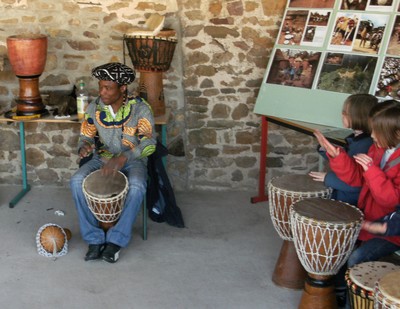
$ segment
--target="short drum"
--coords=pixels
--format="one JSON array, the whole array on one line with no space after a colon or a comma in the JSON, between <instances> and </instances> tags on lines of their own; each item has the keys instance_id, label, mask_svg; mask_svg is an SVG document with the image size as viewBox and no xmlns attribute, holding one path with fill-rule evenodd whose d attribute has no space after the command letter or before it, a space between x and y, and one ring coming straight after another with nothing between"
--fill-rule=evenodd
<instances>
[{"instance_id":1,"label":"short drum","mask_svg":"<svg viewBox=\"0 0 400 309\"><path fill-rule=\"evenodd\" d=\"M269 208L272 221L276 230L282 239L287 240L293 240L291 230L289 213L292 203L305 198L312 198L316 197L325 198L330 198L331 194L331 189L326 187L322 182L315 181L308 175L299 175L295 174L293 175L285 175L273 178L268 184Z\"/></svg>"},{"instance_id":2,"label":"short drum","mask_svg":"<svg viewBox=\"0 0 400 309\"><path fill-rule=\"evenodd\" d=\"M375 283L386 274L398 270L400 271L400 267L388 262L376 261L366 262L355 265L346 271L345 277L348 289L351 308L356 309L374 309L374 291Z\"/></svg>"},{"instance_id":3,"label":"short drum","mask_svg":"<svg viewBox=\"0 0 400 309\"><path fill-rule=\"evenodd\" d=\"M400 271L395 271L387 274L377 281L375 285L374 292L375 305L374 306L375 309L400 309L400 284L399 286Z\"/></svg>"},{"instance_id":4,"label":"short drum","mask_svg":"<svg viewBox=\"0 0 400 309\"><path fill-rule=\"evenodd\" d=\"M101 170L96 170L86 177L83 182L82 187L88 206L93 214L100 223L103 228L106 229L113 225L119 218L124 206L125 200L129 187L127 177L122 172L116 171L112 176L103 176Z\"/></svg>"}]
</instances>

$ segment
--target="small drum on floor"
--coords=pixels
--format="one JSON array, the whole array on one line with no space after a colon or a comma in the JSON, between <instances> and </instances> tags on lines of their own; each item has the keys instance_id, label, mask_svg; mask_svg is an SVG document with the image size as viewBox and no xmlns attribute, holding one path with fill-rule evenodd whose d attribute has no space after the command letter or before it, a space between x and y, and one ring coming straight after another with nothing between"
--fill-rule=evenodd
<instances>
[{"instance_id":1,"label":"small drum on floor","mask_svg":"<svg viewBox=\"0 0 400 309\"><path fill-rule=\"evenodd\" d=\"M377 281L374 288L375 309L400 309L400 283L399 285L400 279L400 271L396 271L387 274Z\"/></svg>"},{"instance_id":2,"label":"small drum on floor","mask_svg":"<svg viewBox=\"0 0 400 309\"><path fill-rule=\"evenodd\" d=\"M289 214L290 206L295 202L302 199L318 197L323 198L330 198L331 193L331 189L324 186L322 182L316 182L308 175L285 175L273 178L268 184L269 207L271 219L274 226L279 235L284 241L275 268L272 278L273 282L280 286L292 289L303 289L306 273L298 258L294 247Z\"/></svg>"},{"instance_id":3,"label":"small drum on floor","mask_svg":"<svg viewBox=\"0 0 400 309\"><path fill-rule=\"evenodd\" d=\"M299 308L304 309L329 308L337 308L332 276L336 274L345 263L350 255L359 234L363 217L362 212L354 206L338 201L319 198L309 198L293 203L290 213L292 230L295 248L301 263L308 273L302 297L300 303Z\"/></svg>"},{"instance_id":4,"label":"small drum on floor","mask_svg":"<svg viewBox=\"0 0 400 309\"><path fill-rule=\"evenodd\" d=\"M101 170L97 170L88 175L83 182L82 187L88 206L93 214L99 222L99 225L105 230L107 230L115 224L119 217L123 209L125 200L128 190L128 181L125 175L121 172L117 171L111 176L103 176Z\"/></svg>"},{"instance_id":5,"label":"small drum on floor","mask_svg":"<svg viewBox=\"0 0 400 309\"><path fill-rule=\"evenodd\" d=\"M374 309L374 291L375 283L385 275L395 271L400 271L400 266L397 266L391 263L378 261L373 261L371 262L366 262L355 265L346 271L345 279L347 284L350 303L352 309Z\"/></svg>"}]
</instances>

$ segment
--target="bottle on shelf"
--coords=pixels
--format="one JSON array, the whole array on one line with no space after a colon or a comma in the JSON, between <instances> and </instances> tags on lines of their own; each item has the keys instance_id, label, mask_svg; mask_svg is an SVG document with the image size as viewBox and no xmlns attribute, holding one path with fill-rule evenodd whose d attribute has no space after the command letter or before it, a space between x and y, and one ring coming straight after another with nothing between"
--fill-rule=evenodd
<instances>
[{"instance_id":1,"label":"bottle on shelf","mask_svg":"<svg viewBox=\"0 0 400 309\"><path fill-rule=\"evenodd\" d=\"M89 99L89 95L87 90L85 86L85 84L83 80L80 80L79 85L76 92L77 108L78 119L82 119L84 118L84 114L88 104Z\"/></svg>"}]
</instances>

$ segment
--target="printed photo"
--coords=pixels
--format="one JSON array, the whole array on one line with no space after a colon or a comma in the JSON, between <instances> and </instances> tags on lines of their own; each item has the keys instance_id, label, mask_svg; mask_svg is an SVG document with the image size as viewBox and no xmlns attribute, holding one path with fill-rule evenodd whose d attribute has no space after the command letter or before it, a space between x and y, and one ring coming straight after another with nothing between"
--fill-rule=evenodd
<instances>
[{"instance_id":1,"label":"printed photo","mask_svg":"<svg viewBox=\"0 0 400 309\"><path fill-rule=\"evenodd\" d=\"M397 15L395 19L395 20L391 34L389 41L388 46L386 53L390 55L400 56L400 15Z\"/></svg>"},{"instance_id":2,"label":"printed photo","mask_svg":"<svg viewBox=\"0 0 400 309\"><path fill-rule=\"evenodd\" d=\"M323 90L350 94L363 93L369 93L377 62L377 58L373 56L356 55L341 53L327 53L326 55L319 75L317 88Z\"/></svg>"},{"instance_id":3,"label":"printed photo","mask_svg":"<svg viewBox=\"0 0 400 309\"><path fill-rule=\"evenodd\" d=\"M358 52L374 54L378 54L384 34L385 29L388 22L389 16L380 14L362 14L360 20L353 46L353 51Z\"/></svg>"},{"instance_id":4,"label":"printed photo","mask_svg":"<svg viewBox=\"0 0 400 309\"><path fill-rule=\"evenodd\" d=\"M330 11L319 10L321 11L310 11L309 17L301 45L308 46L312 46L319 47L323 46L326 37L327 31L327 27L331 13Z\"/></svg>"},{"instance_id":5,"label":"printed photo","mask_svg":"<svg viewBox=\"0 0 400 309\"><path fill-rule=\"evenodd\" d=\"M309 12L308 10L288 10L282 23L281 31L280 31L278 39L278 44L291 45L300 45L303 35L306 24L308 18Z\"/></svg>"},{"instance_id":6,"label":"printed photo","mask_svg":"<svg viewBox=\"0 0 400 309\"><path fill-rule=\"evenodd\" d=\"M289 7L293 7L312 8L333 8L335 3L335 0L289 0Z\"/></svg>"},{"instance_id":7,"label":"printed photo","mask_svg":"<svg viewBox=\"0 0 400 309\"><path fill-rule=\"evenodd\" d=\"M334 26L330 41L329 48L330 49L345 51L352 51L353 42L356 36L356 31L360 18L360 14L350 13L344 13L342 12L337 14L335 22L335 26Z\"/></svg>"},{"instance_id":8,"label":"printed photo","mask_svg":"<svg viewBox=\"0 0 400 309\"><path fill-rule=\"evenodd\" d=\"M375 96L381 97L385 99L400 99L400 58L386 57L384 60L375 92Z\"/></svg>"},{"instance_id":9,"label":"printed photo","mask_svg":"<svg viewBox=\"0 0 400 309\"><path fill-rule=\"evenodd\" d=\"M395 0L370 0L370 2L366 10L369 11L374 11L389 12L393 12L394 8L393 8Z\"/></svg>"},{"instance_id":10,"label":"printed photo","mask_svg":"<svg viewBox=\"0 0 400 309\"><path fill-rule=\"evenodd\" d=\"M275 84L286 86L306 88L310 89L313 83L318 65L320 60L321 54L320 52L286 49L276 49L267 78L266 83Z\"/></svg>"},{"instance_id":11,"label":"printed photo","mask_svg":"<svg viewBox=\"0 0 400 309\"><path fill-rule=\"evenodd\" d=\"M364 11L366 8L368 1L366 0L342 0L340 8L342 10L359 10Z\"/></svg>"}]
</instances>

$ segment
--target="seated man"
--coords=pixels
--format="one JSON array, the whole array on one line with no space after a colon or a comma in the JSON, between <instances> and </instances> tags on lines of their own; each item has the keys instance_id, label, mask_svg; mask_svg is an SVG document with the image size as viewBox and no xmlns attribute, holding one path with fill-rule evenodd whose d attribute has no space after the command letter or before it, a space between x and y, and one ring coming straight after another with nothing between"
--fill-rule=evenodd
<instances>
[{"instance_id":1,"label":"seated man","mask_svg":"<svg viewBox=\"0 0 400 309\"><path fill-rule=\"evenodd\" d=\"M93 154L92 158L80 167L72 177L70 183L72 194L79 217L80 231L84 240L89 246L84 261L102 259L113 264L118 260L121 247L126 247L131 239L132 227L140 208L146 190L147 170L147 157L155 151L156 141L154 127L154 120L151 108L141 97L132 97L127 95L127 85L133 82L135 78L135 72L127 66L120 63L109 63L92 69L92 75L99 80L99 97L92 101L87 108L81 130L78 148L81 159ZM120 171L126 175L129 185L124 207L117 223L105 232L99 225L98 221L88 207L82 188L83 181L89 174L100 168L104 177L109 177L116 171ZM95 144L95 136L98 140Z\"/></svg>"}]
</instances>

